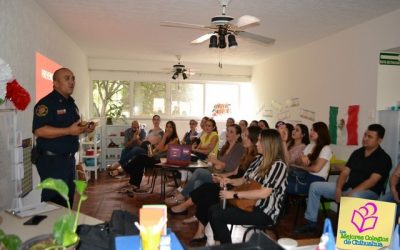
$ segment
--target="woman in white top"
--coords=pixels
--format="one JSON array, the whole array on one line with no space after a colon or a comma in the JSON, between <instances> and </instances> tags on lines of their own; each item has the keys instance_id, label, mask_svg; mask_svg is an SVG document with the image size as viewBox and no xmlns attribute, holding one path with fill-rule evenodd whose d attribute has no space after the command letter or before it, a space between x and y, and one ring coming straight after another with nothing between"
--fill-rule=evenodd
<instances>
[{"instance_id":1,"label":"woman in white top","mask_svg":"<svg viewBox=\"0 0 400 250\"><path fill-rule=\"evenodd\" d=\"M332 154L331 148L329 147L330 139L329 131L327 125L323 122L315 122L310 130L310 139L311 143L304 149L303 153L297 161L294 169L290 173L288 177L288 194L308 194L310 184L315 181L324 181L327 179L330 166L330 161Z\"/></svg>"}]
</instances>

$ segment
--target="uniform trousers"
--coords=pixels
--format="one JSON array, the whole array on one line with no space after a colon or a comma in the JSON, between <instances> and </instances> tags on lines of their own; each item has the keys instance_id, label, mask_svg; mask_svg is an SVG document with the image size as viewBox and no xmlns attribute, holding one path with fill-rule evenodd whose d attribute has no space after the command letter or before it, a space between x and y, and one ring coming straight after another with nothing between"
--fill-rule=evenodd
<instances>
[{"instance_id":1,"label":"uniform trousers","mask_svg":"<svg viewBox=\"0 0 400 250\"><path fill-rule=\"evenodd\" d=\"M40 155L36 165L41 181L50 178L60 179L64 181L67 185L69 189L68 198L72 208L73 204L75 189L74 181L75 177L75 158L73 154L71 156L59 155L50 156L46 155ZM43 189L41 195L41 201L50 201L65 207L67 207L67 203L64 198L54 191L47 189Z\"/></svg>"}]
</instances>

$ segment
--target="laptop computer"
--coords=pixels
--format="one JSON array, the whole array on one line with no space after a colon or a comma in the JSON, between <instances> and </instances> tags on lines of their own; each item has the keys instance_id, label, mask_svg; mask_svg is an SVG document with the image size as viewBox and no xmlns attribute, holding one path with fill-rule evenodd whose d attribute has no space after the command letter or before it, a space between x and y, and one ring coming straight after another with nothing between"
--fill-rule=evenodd
<instances>
[{"instance_id":1,"label":"laptop computer","mask_svg":"<svg viewBox=\"0 0 400 250\"><path fill-rule=\"evenodd\" d=\"M180 166L188 166L191 162L191 145L185 145L173 144L168 146L167 156L167 160L166 164Z\"/></svg>"}]
</instances>

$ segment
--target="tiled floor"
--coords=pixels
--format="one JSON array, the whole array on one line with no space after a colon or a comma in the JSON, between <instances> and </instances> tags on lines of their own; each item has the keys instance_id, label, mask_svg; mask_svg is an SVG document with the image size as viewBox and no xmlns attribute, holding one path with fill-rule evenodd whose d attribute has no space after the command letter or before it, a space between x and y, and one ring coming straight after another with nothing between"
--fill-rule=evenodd
<instances>
[{"instance_id":1,"label":"tiled floor","mask_svg":"<svg viewBox=\"0 0 400 250\"><path fill-rule=\"evenodd\" d=\"M97 181L93 179L90 180L87 192L89 199L82 204L81 211L86 214L102 220L109 220L113 210L120 209L125 210L137 214L140 207L144 204L158 204L162 203L160 192L159 178L157 178L157 184L154 193L135 193L133 197L130 197L126 194L117 192L128 182L128 177L118 179L111 177L104 171L99 173ZM168 220L168 225L186 247L194 247L202 245L190 245L189 243L194 234L197 227L196 223L188 224L183 224L182 220L194 214L194 207L189 210L189 215L169 215ZM278 229L279 237L288 237L296 239L309 238L318 238L319 234L304 236L292 234L295 214L295 207L291 206L288 210L279 223ZM241 230L234 230L233 240L241 240L242 235ZM302 218L305 210L301 208L299 218L299 224L302 223ZM147 181L145 177L142 182L142 188L148 188ZM336 225L336 213L328 215L335 220L333 224ZM267 232L273 237L273 232ZM208 235L212 232L206 232ZM321 224L323 220L321 217Z\"/></svg>"}]
</instances>

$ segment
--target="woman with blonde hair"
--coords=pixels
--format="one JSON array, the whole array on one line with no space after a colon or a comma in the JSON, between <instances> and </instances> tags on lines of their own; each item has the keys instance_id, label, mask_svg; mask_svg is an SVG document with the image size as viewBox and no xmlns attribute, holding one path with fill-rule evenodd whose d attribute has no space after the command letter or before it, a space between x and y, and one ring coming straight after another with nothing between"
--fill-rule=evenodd
<instances>
[{"instance_id":1,"label":"woman with blonde hair","mask_svg":"<svg viewBox=\"0 0 400 250\"><path fill-rule=\"evenodd\" d=\"M261 131L257 144L257 150L260 155L253 161L242 178L231 179L227 178L221 179L220 184L222 187L228 184L235 186L239 186L250 180L256 181L261 185L261 189L236 192L231 190L220 190L220 199L253 199L257 201L253 211L249 212L228 204L224 210L220 204L213 205L209 210L210 222L216 244L220 244L231 243L231 235L227 225L229 224L238 225L267 225L275 223L283 206L287 183L287 166L284 160L284 153L282 141L279 132L273 129L265 129Z\"/></svg>"}]
</instances>

